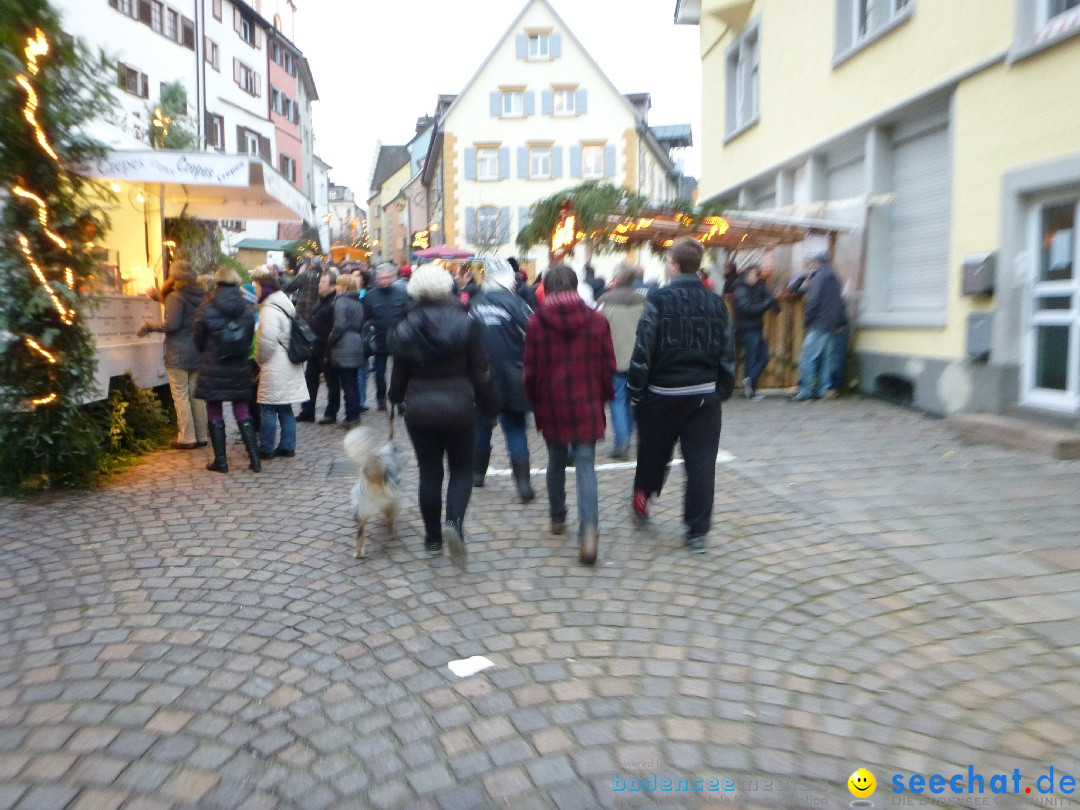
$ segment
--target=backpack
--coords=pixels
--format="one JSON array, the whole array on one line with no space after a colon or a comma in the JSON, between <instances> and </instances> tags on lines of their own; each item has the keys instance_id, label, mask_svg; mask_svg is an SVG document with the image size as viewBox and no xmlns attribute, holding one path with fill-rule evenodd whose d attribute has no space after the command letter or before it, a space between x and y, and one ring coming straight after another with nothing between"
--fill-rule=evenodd
<instances>
[{"instance_id":1,"label":"backpack","mask_svg":"<svg viewBox=\"0 0 1080 810\"><path fill-rule=\"evenodd\" d=\"M242 320L231 320L225 324L224 328L217 334L217 361L228 361L243 360L249 357L251 349L251 336L248 332Z\"/></svg>"},{"instance_id":2,"label":"backpack","mask_svg":"<svg viewBox=\"0 0 1080 810\"><path fill-rule=\"evenodd\" d=\"M313 357L316 337L314 332L302 317L289 315L282 307L272 304L288 317L291 325L288 345L286 346L288 359L294 364L301 364Z\"/></svg>"}]
</instances>

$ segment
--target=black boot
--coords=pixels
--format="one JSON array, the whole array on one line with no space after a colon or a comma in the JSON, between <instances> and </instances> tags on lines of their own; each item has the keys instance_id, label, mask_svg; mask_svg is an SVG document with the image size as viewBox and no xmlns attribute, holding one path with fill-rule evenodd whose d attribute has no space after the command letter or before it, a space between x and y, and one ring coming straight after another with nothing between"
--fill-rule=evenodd
<instances>
[{"instance_id":1,"label":"black boot","mask_svg":"<svg viewBox=\"0 0 1080 810\"><path fill-rule=\"evenodd\" d=\"M249 467L252 471L257 473L261 471L261 463L255 426L252 420L248 419L239 422L238 424L244 444L250 460Z\"/></svg>"},{"instance_id":2,"label":"black boot","mask_svg":"<svg viewBox=\"0 0 1080 810\"><path fill-rule=\"evenodd\" d=\"M511 465L513 474L517 487L517 491L522 503L529 503L535 499L535 494L530 482L530 463L528 457L524 458L511 459Z\"/></svg>"},{"instance_id":3,"label":"black boot","mask_svg":"<svg viewBox=\"0 0 1080 810\"><path fill-rule=\"evenodd\" d=\"M228 473L226 450L226 429L224 421L210 421L208 425L209 438L214 454L214 460L205 466L207 470L217 472Z\"/></svg>"},{"instance_id":4,"label":"black boot","mask_svg":"<svg viewBox=\"0 0 1080 810\"><path fill-rule=\"evenodd\" d=\"M489 465L490 455L490 450L486 452L475 452L474 457L473 488L484 488L486 473Z\"/></svg>"}]
</instances>

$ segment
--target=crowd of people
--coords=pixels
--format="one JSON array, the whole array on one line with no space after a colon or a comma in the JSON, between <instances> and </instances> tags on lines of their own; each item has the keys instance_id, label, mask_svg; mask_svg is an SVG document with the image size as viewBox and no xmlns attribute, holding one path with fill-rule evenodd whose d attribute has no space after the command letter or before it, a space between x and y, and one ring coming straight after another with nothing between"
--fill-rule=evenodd
<instances>
[{"instance_id":1,"label":"crowd of people","mask_svg":"<svg viewBox=\"0 0 1080 810\"><path fill-rule=\"evenodd\" d=\"M624 261L607 284L586 265L580 274L566 264L555 264L532 286L512 258L486 257L482 285L469 272L456 277L439 263L399 268L389 263L349 272L311 256L288 274L273 267L257 267L247 285L230 267L198 279L187 261L174 261L161 295L165 319L143 324L139 333L165 332L165 360L179 428L173 448L185 450L212 445L211 471L228 473L224 403L229 402L253 472L260 472L264 461L296 455L297 421L335 424L343 402L345 427L357 425L367 408L368 374L375 374L375 407L401 409L419 471L418 500L428 553L465 552L465 517L473 488L485 486L494 428L501 425L518 499L524 504L534 500L527 427L530 412L547 450L546 485L551 534L567 532L566 469L575 468L579 560L594 565L600 544L595 446L605 437L609 412L614 435L612 460L629 460L635 426L639 437L630 507L638 523L648 522L651 504L663 489L678 441L686 471L684 507L685 543L693 551L704 552L711 523L722 404L735 390L735 346L744 348L743 392L757 399L757 382L769 359L762 323L778 300L755 264L731 278L734 319L702 271L703 246L691 237L676 240L666 255L667 284L646 285L641 267ZM837 389L837 354L846 322L839 284L826 255L816 255L789 289L806 297L806 336L796 402ZM292 344L301 323L310 327L310 350L300 362ZM316 406L323 382L327 393L321 419Z\"/></svg>"}]
</instances>

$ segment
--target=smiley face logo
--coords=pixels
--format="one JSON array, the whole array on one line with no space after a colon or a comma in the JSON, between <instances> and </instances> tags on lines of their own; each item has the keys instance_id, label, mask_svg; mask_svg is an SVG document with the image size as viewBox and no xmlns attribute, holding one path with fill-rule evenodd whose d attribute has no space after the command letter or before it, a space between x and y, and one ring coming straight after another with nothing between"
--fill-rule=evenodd
<instances>
[{"instance_id":1,"label":"smiley face logo","mask_svg":"<svg viewBox=\"0 0 1080 810\"><path fill-rule=\"evenodd\" d=\"M850 792L853 796L862 798L872 796L876 789L876 780L873 774L864 768L860 768L850 775L848 782L848 787Z\"/></svg>"}]
</instances>

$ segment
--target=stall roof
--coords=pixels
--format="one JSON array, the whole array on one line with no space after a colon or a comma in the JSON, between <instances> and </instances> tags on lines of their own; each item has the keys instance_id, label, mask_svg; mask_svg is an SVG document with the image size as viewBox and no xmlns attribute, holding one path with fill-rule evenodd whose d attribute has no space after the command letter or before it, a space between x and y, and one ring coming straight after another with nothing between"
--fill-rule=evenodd
<instances>
[{"instance_id":1,"label":"stall roof","mask_svg":"<svg viewBox=\"0 0 1080 810\"><path fill-rule=\"evenodd\" d=\"M111 150L101 159L83 167L82 174L107 181L121 181L159 186L163 195L165 216L188 216L207 219L252 219L314 222L314 205L303 193L258 157L159 150Z\"/></svg>"},{"instance_id":2,"label":"stall roof","mask_svg":"<svg viewBox=\"0 0 1080 810\"><path fill-rule=\"evenodd\" d=\"M283 240L246 238L234 245L238 249L243 249L267 251L281 251L293 243L293 240Z\"/></svg>"}]
</instances>

